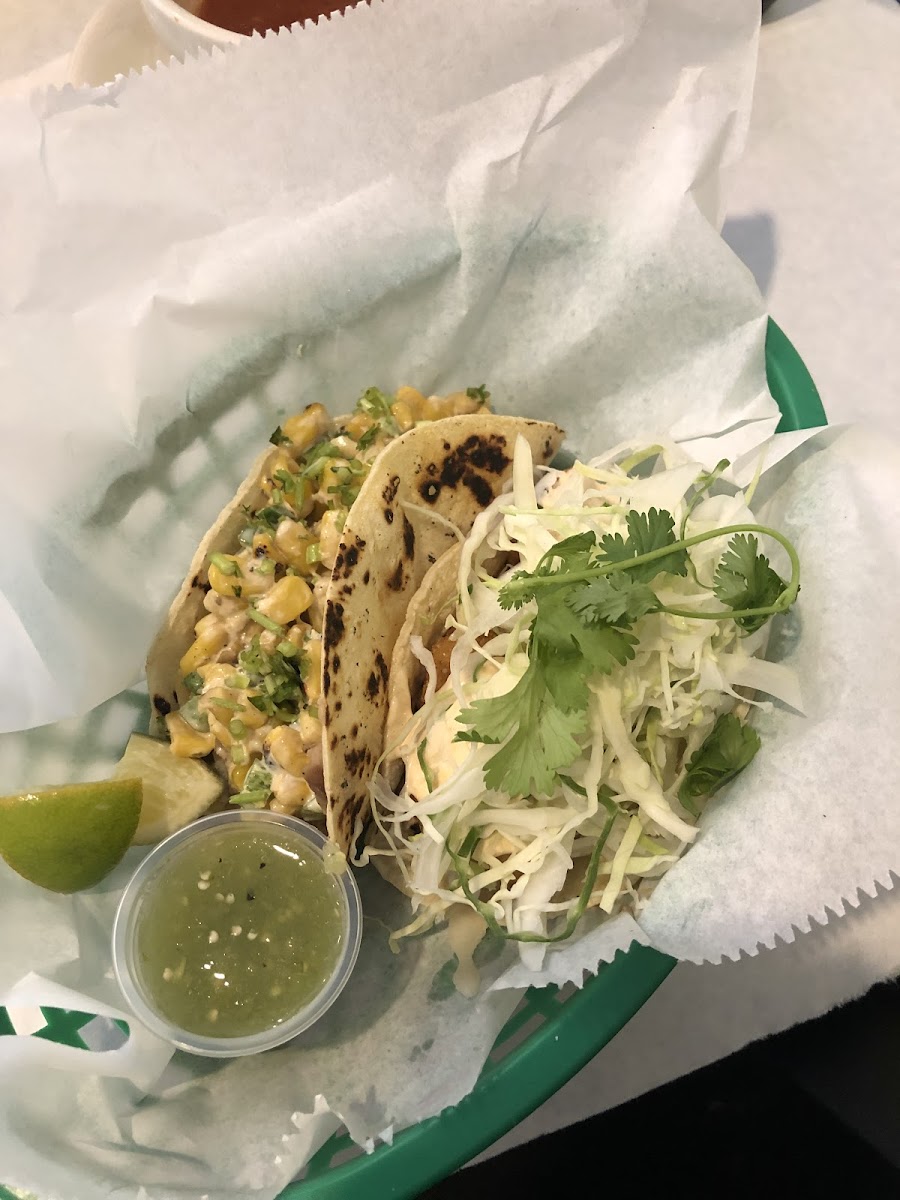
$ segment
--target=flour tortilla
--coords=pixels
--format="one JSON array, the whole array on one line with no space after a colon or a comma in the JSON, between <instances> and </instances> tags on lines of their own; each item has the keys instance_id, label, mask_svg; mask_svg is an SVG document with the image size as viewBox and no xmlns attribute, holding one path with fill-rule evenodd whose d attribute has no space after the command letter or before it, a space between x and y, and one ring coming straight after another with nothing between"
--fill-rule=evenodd
<instances>
[{"instance_id":1,"label":"flour tortilla","mask_svg":"<svg viewBox=\"0 0 900 1200\"><path fill-rule=\"evenodd\" d=\"M369 782L384 745L392 659L395 643L426 573L469 532L477 515L497 496L511 477L514 446L519 434L529 442L535 463L549 464L560 447L565 433L553 423L487 414L452 417L418 426L388 445L374 464L348 516L325 603L322 694L323 760L329 837L346 852L356 840L369 810Z\"/></svg>"}]
</instances>

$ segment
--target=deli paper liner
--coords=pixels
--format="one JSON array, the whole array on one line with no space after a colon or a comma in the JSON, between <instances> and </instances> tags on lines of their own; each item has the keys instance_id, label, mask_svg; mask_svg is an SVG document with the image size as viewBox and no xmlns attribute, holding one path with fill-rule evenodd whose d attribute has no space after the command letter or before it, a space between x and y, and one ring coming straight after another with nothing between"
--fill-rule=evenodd
<instances>
[{"instance_id":1,"label":"deli paper liner","mask_svg":"<svg viewBox=\"0 0 900 1200\"><path fill-rule=\"evenodd\" d=\"M413 383L430 392L487 382L500 410L559 420L584 456L622 440L671 433L708 467L729 456L737 480L750 479L767 455L761 494L803 558L803 593L771 649L800 672L806 716L775 707L757 719L766 746L742 778L707 813L697 845L666 877L639 918L602 925L546 956L546 979L579 981L635 939L697 961L748 952L824 919L898 868L900 845L887 760L900 712L890 653L897 578L897 449L859 433L771 436L779 417L764 380L765 313L751 277L718 238L720 172L738 154L748 114L759 5L658 0L642 5L556 0L392 0L324 23L83 93L70 90L0 107L0 216L9 241L0 288L0 488L7 541L0 574L0 790L104 775L147 710L137 683L145 650L204 530L231 495L254 451L284 414L314 400L344 412L364 386ZM341 1123L364 1146L454 1103L470 1090L525 984L514 948L482 948L482 993L470 1002L452 989L454 961L440 932L388 950L387 932L407 919L408 901L362 871L366 925L360 964L337 1006L290 1047L230 1063L178 1056L130 1019L111 973L108 944L116 902L138 850L98 889L76 897L51 896L0 869L0 1002L65 1006L130 1023L130 1039L96 1054L24 1038L0 1038L0 1171L5 1182L59 1200L244 1200L274 1197Z\"/></svg>"}]
</instances>

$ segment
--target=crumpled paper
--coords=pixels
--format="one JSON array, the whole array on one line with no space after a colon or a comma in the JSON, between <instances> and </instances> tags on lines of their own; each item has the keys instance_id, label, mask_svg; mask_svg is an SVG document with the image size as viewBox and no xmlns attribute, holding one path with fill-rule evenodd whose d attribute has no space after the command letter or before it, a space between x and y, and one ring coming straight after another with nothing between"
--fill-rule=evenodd
<instances>
[{"instance_id":1,"label":"crumpled paper","mask_svg":"<svg viewBox=\"0 0 900 1200\"><path fill-rule=\"evenodd\" d=\"M487 380L506 411L565 415L573 445L595 438L602 404L604 441L654 426L662 411L678 437L691 440L740 426L750 449L775 423L760 354L766 325L754 282L709 229L719 215L718 169L734 157L745 128L759 18L750 2L731 6L500 0L487 15L475 0L387 0L310 27L88 92L64 91L0 106L0 219L8 235L1 288L0 379L7 402L0 417L0 492L9 533L0 573L0 671L8 684L0 699L0 730L12 731L82 714L138 679L144 654L198 540L239 480L247 443L266 439L278 414L316 398L340 413L365 385L413 381L427 391Z\"/></svg>"},{"instance_id":2,"label":"crumpled paper","mask_svg":"<svg viewBox=\"0 0 900 1200\"><path fill-rule=\"evenodd\" d=\"M751 277L718 239L719 174L741 147L752 79L759 6L653 0L644 6L547 0L390 0L305 29L87 93L63 92L0 108L0 199L4 229L15 229L1 282L0 370L7 403L0 414L0 492L7 517L8 552L0 566L1 788L103 774L147 711L136 682L146 647L203 531L229 497L257 445L286 412L318 399L340 413L366 385L412 382L428 391L488 382L500 409L559 419L582 454L630 437L670 432L710 467L726 453L744 478L779 419L764 377L765 314ZM293 1044L255 1059L223 1063L177 1055L134 1024L127 1044L98 1055L20 1039L0 1039L0 1162L7 1181L47 1197L239 1200L274 1197L342 1121L362 1144L440 1110L469 1091L523 986L511 950L483 963L485 989L474 1005L451 990L452 959L440 933L388 953L385 930L403 923L406 901L364 872L366 931L360 965L333 1012ZM772 746L709 814L700 842L660 885L637 930L623 921L547 956L559 979L580 978L634 936L689 958L716 958L788 936L887 874L894 844L884 760L900 706L885 658L898 513L890 505L891 451L854 433L807 443L790 434L770 451L772 504L804 556L804 594L775 651L796 663L812 701L807 721L775 708L760 727ZM0 869L0 1001L65 1005L126 1019L107 957L112 912L136 853L94 894L50 897ZM885 579L854 632L846 613L873 579Z\"/></svg>"}]
</instances>

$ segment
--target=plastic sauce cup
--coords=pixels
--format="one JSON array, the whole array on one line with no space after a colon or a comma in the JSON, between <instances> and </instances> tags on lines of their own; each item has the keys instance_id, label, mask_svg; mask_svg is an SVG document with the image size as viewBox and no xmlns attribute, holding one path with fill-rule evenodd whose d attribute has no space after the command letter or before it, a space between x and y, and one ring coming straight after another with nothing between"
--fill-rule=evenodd
<instances>
[{"instance_id":1,"label":"plastic sauce cup","mask_svg":"<svg viewBox=\"0 0 900 1200\"><path fill-rule=\"evenodd\" d=\"M201 819L172 835L154 848L133 875L120 901L113 930L113 963L118 982L133 1012L149 1030L183 1050L208 1057L238 1057L280 1046L315 1023L336 1000L354 968L361 940L362 910L356 883L349 869L337 876L324 871L326 836L300 819L263 810L231 810Z\"/></svg>"}]
</instances>

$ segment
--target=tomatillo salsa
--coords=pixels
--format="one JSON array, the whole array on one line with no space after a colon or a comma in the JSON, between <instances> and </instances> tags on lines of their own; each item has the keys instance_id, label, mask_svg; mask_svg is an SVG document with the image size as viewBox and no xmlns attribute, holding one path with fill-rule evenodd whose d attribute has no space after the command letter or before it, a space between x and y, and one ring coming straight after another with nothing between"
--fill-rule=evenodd
<instances>
[{"instance_id":1,"label":"tomatillo salsa","mask_svg":"<svg viewBox=\"0 0 900 1200\"><path fill-rule=\"evenodd\" d=\"M247 827L238 822L189 840L171 855L149 883L142 899L136 929L135 962L144 990L164 1017L189 1033L214 1038L244 1037L274 1028L301 1011L325 988L341 958L346 932L340 881L326 870L321 858L303 835L278 825Z\"/></svg>"}]
</instances>

